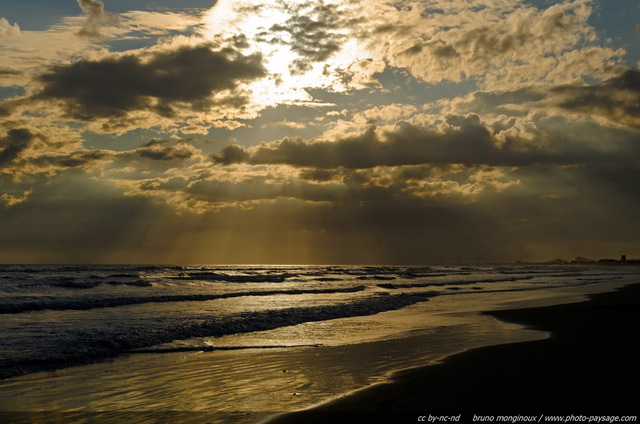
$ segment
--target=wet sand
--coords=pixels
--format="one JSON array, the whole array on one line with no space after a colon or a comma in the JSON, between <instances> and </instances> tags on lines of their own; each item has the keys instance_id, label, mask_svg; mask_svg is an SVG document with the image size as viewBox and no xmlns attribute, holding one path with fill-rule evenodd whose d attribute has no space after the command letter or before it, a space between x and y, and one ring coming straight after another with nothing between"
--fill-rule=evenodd
<instances>
[{"instance_id":1,"label":"wet sand","mask_svg":"<svg viewBox=\"0 0 640 424\"><path fill-rule=\"evenodd\" d=\"M244 344L248 349L211 351L131 354L116 359L49 372L36 373L0 382L0 423L91 422L117 424L124 422L146 423L173 422L255 424L277 413L302 409L370 385L386 381L395 370L433 363L451 354L468 348L544 337L543 332L523 331L519 325L504 323L492 317L477 315L478 306L489 302L497 306L523 297L518 293L494 293L486 295L470 294L447 297L403 309L355 319L320 322L214 340L217 346L238 346ZM359 343L328 345L338 338L337 331L346 331L353 336L356 331L371 333L373 329L397 330L408 327L410 321L417 327L431 325L432 327L401 333L403 337L376 337L372 340ZM298 348L249 348L281 340L294 339L296 334L299 338L324 344L318 347ZM542 300L556 299L558 294L548 293ZM458 312L438 313L432 310L446 310L447 306ZM465 304L468 311L460 311Z\"/></svg>"},{"instance_id":2,"label":"wet sand","mask_svg":"<svg viewBox=\"0 0 640 424\"><path fill-rule=\"evenodd\" d=\"M611 295L618 313L628 306L631 312L621 323L602 316L602 296L594 303L545 307L551 304L584 301L586 293L609 291L625 283L604 283L570 289L440 296L404 309L354 319L319 322L214 340L217 346L257 346L294 340L298 343L323 345L311 348L271 349L259 348L205 352L145 353L128 355L112 360L50 372L37 373L0 382L0 422L23 423L78 422L115 423L212 423L255 424L275 415L309 407L339 396L343 398L310 413L285 415L282 422L415 422L423 415L442 413L454 414L512 410L522 414L513 396L530 398L534 388L545 386L535 378L545 379L541 368L564 368L563 362L586 355L576 366L576 376L601 366L607 353L602 347L589 354L595 343L619 346L621 341L633 342L637 320L637 290ZM579 355L558 347L567 357L563 359L551 350L551 359L531 349L531 343L503 344L548 337L545 332L524 330L521 325L504 321L522 323L536 329L558 331L552 343L568 338L567 343L577 346L585 339ZM388 331L389 337L377 332L372 340L351 344L329 345L338 338L361 333L368 334L375 329ZM562 397L570 387L560 373L557 382L548 382ZM490 345L497 347L450 356L465 349ZM445 357L449 358L445 364L419 369L414 367L435 363ZM633 384L638 373L629 369L629 385ZM565 316L573 317L580 323L578 330ZM372 387L348 396L344 395L366 386ZM396 338L396 331L414 328ZM395 384L382 384L392 376ZM532 410L530 402L525 404L526 413ZM479 310L498 311L478 315ZM524 352L512 349L518 346L525 346ZM622 381L617 375L612 381Z\"/></svg>"},{"instance_id":3,"label":"wet sand","mask_svg":"<svg viewBox=\"0 0 640 424\"><path fill-rule=\"evenodd\" d=\"M423 417L443 415L460 416L461 423L473 421L474 415L525 415L558 414L637 415L640 409L640 392L638 382L640 375L640 304L640 284L633 284L613 292L591 295L589 301L545 307L495 311L487 313L501 320L521 324L528 328L550 332L552 336L547 339L480 348L448 357L443 363L396 373L390 383L380 384L312 409L280 416L273 421L278 423L363 422L417 422Z\"/></svg>"}]
</instances>

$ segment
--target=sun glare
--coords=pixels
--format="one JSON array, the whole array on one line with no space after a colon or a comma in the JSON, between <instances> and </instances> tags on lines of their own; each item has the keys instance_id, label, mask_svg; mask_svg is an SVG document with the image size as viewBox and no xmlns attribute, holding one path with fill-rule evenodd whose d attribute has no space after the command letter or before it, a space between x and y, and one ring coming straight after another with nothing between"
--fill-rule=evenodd
<instances>
[{"instance_id":1,"label":"sun glare","mask_svg":"<svg viewBox=\"0 0 640 424\"><path fill-rule=\"evenodd\" d=\"M316 60L304 55L305 40L296 39L297 35L292 28L293 22L308 13L313 25L323 23L314 21L313 14L303 2L259 4L248 1L221 1L214 6L203 19L203 37L214 40L238 40L238 35L251 42L244 45L241 41L235 44L241 47L244 54L260 53L263 57L263 64L271 77L257 81L249 85L254 101L263 107L274 106L278 104L296 104L312 102L312 98L304 89L311 88L320 88L337 92L345 91L348 87L344 79L346 73L353 74L358 68L355 64L367 55L363 46L353 39L343 48L329 53L327 58ZM342 28L327 28L336 37L348 36L349 29ZM362 77L356 78L351 74L351 81L363 81Z\"/></svg>"}]
</instances>

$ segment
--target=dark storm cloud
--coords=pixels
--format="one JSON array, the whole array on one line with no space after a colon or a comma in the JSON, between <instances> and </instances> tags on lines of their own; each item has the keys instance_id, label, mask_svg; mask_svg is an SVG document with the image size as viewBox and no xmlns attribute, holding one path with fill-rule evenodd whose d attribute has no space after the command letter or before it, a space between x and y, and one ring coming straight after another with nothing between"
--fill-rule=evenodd
<instances>
[{"instance_id":1,"label":"dark storm cloud","mask_svg":"<svg viewBox=\"0 0 640 424\"><path fill-rule=\"evenodd\" d=\"M161 147L157 144L140 148L135 151L141 157L153 160L169 161L174 160L185 160L191 158L195 152L184 145L166 147L166 148Z\"/></svg>"},{"instance_id":2,"label":"dark storm cloud","mask_svg":"<svg viewBox=\"0 0 640 424\"><path fill-rule=\"evenodd\" d=\"M215 155L211 156L215 163L219 163L225 165L229 165L235 163L240 163L248 161L250 159L250 155L243 147L236 145L231 145L226 147L222 150L220 154Z\"/></svg>"},{"instance_id":3,"label":"dark storm cloud","mask_svg":"<svg viewBox=\"0 0 640 424\"><path fill-rule=\"evenodd\" d=\"M156 146L164 144L169 143L169 140L163 139L153 139L141 145L142 148Z\"/></svg>"},{"instance_id":4,"label":"dark storm cloud","mask_svg":"<svg viewBox=\"0 0 640 424\"><path fill-rule=\"evenodd\" d=\"M561 98L556 101L559 106L567 110L584 112L589 114L602 116L617 123L633 126L640 127L640 71L636 69L629 69L620 75L598 84L584 86L572 85L559 86L551 90L553 94L559 95Z\"/></svg>"},{"instance_id":5,"label":"dark storm cloud","mask_svg":"<svg viewBox=\"0 0 640 424\"><path fill-rule=\"evenodd\" d=\"M243 103L241 96L233 94L239 83L256 79L265 75L265 70L261 64L262 58L259 54L244 56L230 49L213 51L210 45L197 45L140 55L131 54L107 57L99 60L81 60L70 65L53 67L49 72L38 77L44 87L36 99L60 99L64 101L66 111L71 118L82 120L101 118L122 117L135 110L151 110L160 115L170 117L175 115L174 107L188 105L194 110L203 110L212 105L209 98L212 94L226 92L232 94L226 99L235 107Z\"/></svg>"},{"instance_id":6,"label":"dark storm cloud","mask_svg":"<svg viewBox=\"0 0 640 424\"><path fill-rule=\"evenodd\" d=\"M24 151L35 137L28 129L11 129L5 137L0 138L0 148L3 148L0 152L0 167L3 167L18 157L22 151Z\"/></svg>"},{"instance_id":7,"label":"dark storm cloud","mask_svg":"<svg viewBox=\"0 0 640 424\"><path fill-rule=\"evenodd\" d=\"M493 129L483 125L477 115L449 116L446 121L448 129L434 129L406 122L398 122L393 129L384 131L371 127L361 134L331 141L308 141L298 138L287 138L274 142L264 143L250 150L239 146L228 146L218 157L217 163L227 164L241 162L253 164L282 164L300 167L327 169L339 168L362 169L385 166L432 164L436 165L459 164L471 166L479 165L516 166L540 163L571 164L603 159L608 156L589 147L568 143L546 148L526 145L517 139L496 140Z\"/></svg>"}]
</instances>

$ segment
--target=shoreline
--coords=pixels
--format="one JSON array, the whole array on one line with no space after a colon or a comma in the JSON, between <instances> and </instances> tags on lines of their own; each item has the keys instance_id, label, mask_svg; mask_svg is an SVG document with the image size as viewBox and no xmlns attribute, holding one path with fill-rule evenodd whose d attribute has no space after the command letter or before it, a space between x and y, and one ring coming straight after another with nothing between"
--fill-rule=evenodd
<instances>
[{"instance_id":1,"label":"shoreline","mask_svg":"<svg viewBox=\"0 0 640 424\"><path fill-rule=\"evenodd\" d=\"M442 363L398 371L388 383L378 384L310 409L278 415L266 422L274 424L325 422L334 419L345 419L352 423L369 422L373 419L385 419L389 422L413 422L426 415L461 416L462 421L470 421L475 414L507 415L578 414L638 415L637 378L640 374L640 343L636 335L640 320L640 282L626 285L613 291L589 295L586 301L548 306L482 312L505 322L518 324L527 329L549 332L550 337L540 340L520 342L476 348L449 356Z\"/></svg>"},{"instance_id":2,"label":"shoreline","mask_svg":"<svg viewBox=\"0 0 640 424\"><path fill-rule=\"evenodd\" d=\"M138 353L116 359L49 372L31 374L0 382L0 392L5 389L7 396L0 396L0 416L13 422L46 422L47 418L56 417L61 421L83 415L104 422L119 422L115 409L121 409L123 416L135 416L139 422L157 422L154 418L162 409L170 418L181 412L179 421L246 423L257 423L284 411L293 412L387 380L395 371L438 361L454 353L473 347L538 337L538 332L521 332L518 325L507 325L488 316L481 317L475 304L462 300L468 307L453 314L429 311L434 302L424 302L402 310L361 317L353 324L362 329L384 326L395 328L420 318L436 326L430 329L413 330L400 337L378 338L355 344L320 345L312 348L280 348L267 350L250 346L254 342L260 342L266 337L278 339L287 328L256 334L257 338L247 338L250 334L240 336L246 345L242 350L215 350L210 352ZM333 330L344 327L336 321L334 325L329 322L309 323L298 328L298 332L335 337ZM496 305L521 297L520 292L510 295L506 293L491 293L486 296ZM224 390L227 401L221 403L212 398L211 387L216 387L216 399ZM237 337L233 336L219 345L239 345ZM259 391L245 387L247 381L252 381L252 386L264 388ZM166 387L166 381L180 382L179 387ZM125 391L135 392L137 396L124 396ZM147 406L157 404L157 411ZM129 381L125 390L122 380ZM152 398L144 394L155 393Z\"/></svg>"},{"instance_id":3,"label":"shoreline","mask_svg":"<svg viewBox=\"0 0 640 424\"><path fill-rule=\"evenodd\" d=\"M349 323L357 328L405 328L409 322L416 328L404 336L372 340L362 343L298 349L246 349L239 351L187 352L127 355L119 359L45 373L32 374L6 382L0 389L5 391L0 418L13 423L60 421L69 422L83 417L96 422L210 422L251 424L283 419L299 411L323 411L325 406L367 393L372 389L432 364L488 346L502 346L548 336L547 328L544 332L495 316L552 305L568 305L586 301L590 293L607 293L633 283L608 281L566 288L543 289L530 292L498 292L443 295L405 309L360 318ZM410 405L392 405L384 395L359 409L319 412L323 422L334 418L340 422L370 422L381 416L387 418L386 422L415 422L418 416L439 411L434 409L425 410L421 401ZM297 335L335 338L335 330L346 328L336 320L294 327ZM284 328L257 334L257 338L231 337L225 343L235 346L256 343L262 345L265 338L277 340L281 337L292 337L291 329ZM425 382L417 381L412 390L419 394ZM424 324L434 327L425 333ZM303 418L287 422L308 422Z\"/></svg>"}]
</instances>

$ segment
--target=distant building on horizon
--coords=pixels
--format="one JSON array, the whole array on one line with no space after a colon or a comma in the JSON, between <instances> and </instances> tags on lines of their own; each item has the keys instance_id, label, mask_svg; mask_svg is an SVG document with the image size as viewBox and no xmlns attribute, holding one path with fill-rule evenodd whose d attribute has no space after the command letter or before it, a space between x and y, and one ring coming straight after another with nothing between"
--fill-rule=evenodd
<instances>
[{"instance_id":1,"label":"distant building on horizon","mask_svg":"<svg viewBox=\"0 0 640 424\"><path fill-rule=\"evenodd\" d=\"M606 258L598 259L591 259L580 256L578 256L574 259L567 259L558 258L545 262L537 262L537 264L546 265L586 265L590 264L611 265L629 265L640 266L640 259L627 259L627 254L622 254L619 259ZM518 261L515 263L525 264L530 262Z\"/></svg>"},{"instance_id":2,"label":"distant building on horizon","mask_svg":"<svg viewBox=\"0 0 640 424\"><path fill-rule=\"evenodd\" d=\"M607 265L614 265L619 264L640 266L640 259L627 259L627 255L621 255L619 260L615 259L602 259L598 260L599 265L600 264Z\"/></svg>"}]
</instances>

